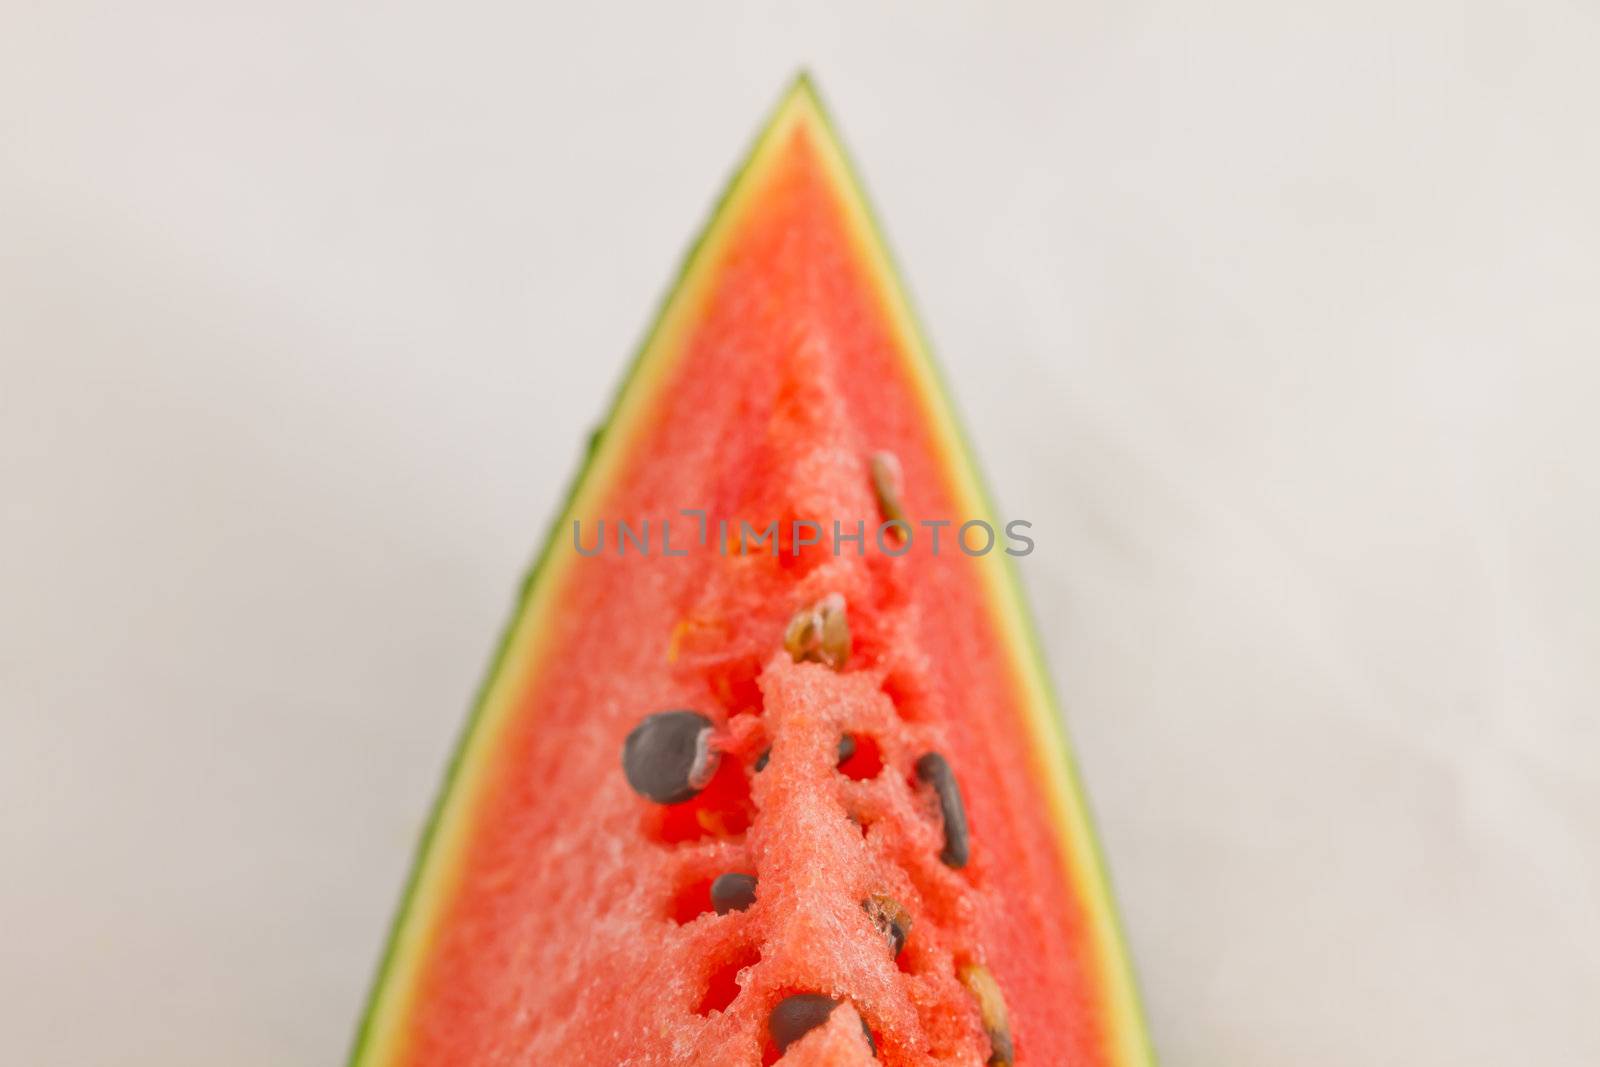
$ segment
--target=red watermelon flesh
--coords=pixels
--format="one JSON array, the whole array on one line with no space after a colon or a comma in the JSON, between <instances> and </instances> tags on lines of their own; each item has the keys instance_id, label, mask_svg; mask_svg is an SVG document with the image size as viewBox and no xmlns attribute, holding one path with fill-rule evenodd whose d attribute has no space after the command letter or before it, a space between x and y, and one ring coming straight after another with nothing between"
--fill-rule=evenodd
<instances>
[{"instance_id":1,"label":"red watermelon flesh","mask_svg":"<svg viewBox=\"0 0 1600 1067\"><path fill-rule=\"evenodd\" d=\"M1000 539L987 554L969 555L953 540L961 522L991 518L886 258L815 97L803 82L785 100L685 268L529 585L435 816L352 1062L359 1065L642 1064L1132 1064L1150 1059L1092 840ZM661 804L632 789L621 759L626 738L655 712L688 708L710 722L697 794ZM964 863L950 856L957 814L920 769L933 753L951 770L970 838ZM786 1000L826 997L815 1028L794 1037L777 1031ZM711 883L727 873L754 876L754 897L718 911ZM778 522L777 544L738 545L739 521L758 531ZM899 512L914 526L908 543L880 526ZM950 520L936 552L922 520ZM619 520L636 534L617 543Z\"/></svg>"}]
</instances>

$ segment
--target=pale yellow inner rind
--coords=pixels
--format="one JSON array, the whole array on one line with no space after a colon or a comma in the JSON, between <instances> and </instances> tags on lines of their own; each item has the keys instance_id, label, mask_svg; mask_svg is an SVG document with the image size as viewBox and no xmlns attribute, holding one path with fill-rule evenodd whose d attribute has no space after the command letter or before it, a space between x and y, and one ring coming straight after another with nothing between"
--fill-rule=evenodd
<instances>
[{"instance_id":1,"label":"pale yellow inner rind","mask_svg":"<svg viewBox=\"0 0 1600 1067\"><path fill-rule=\"evenodd\" d=\"M846 217L856 250L877 285L909 373L916 384L958 506L965 517L989 518L991 513L949 405L887 253L848 162L808 82L802 79L784 99L685 267L681 280L648 338L590 464L552 536L560 538L576 518L591 513L637 435L659 383L670 371L700 313L722 254L781 149L801 126L823 161ZM465 740L396 930L353 1067L392 1064L402 1058L408 1007L417 990L419 970L459 870L487 764L518 697L534 684L547 614L566 582L573 554L555 551L547 559L506 641L503 656ZM1064 837L1069 882L1078 888L1092 921L1099 989L1105 997L1117 1063L1141 1064L1153 1061L1081 792L1069 760L1059 718L1008 559L998 552L978 559L1000 641L1011 653L1035 744L1037 771Z\"/></svg>"}]
</instances>

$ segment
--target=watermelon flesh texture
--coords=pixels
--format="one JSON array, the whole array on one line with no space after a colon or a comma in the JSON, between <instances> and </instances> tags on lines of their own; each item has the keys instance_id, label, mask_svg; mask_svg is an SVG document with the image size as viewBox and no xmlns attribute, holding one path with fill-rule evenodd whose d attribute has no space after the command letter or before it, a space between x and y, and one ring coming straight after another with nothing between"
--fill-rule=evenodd
<instances>
[{"instance_id":1,"label":"watermelon flesh texture","mask_svg":"<svg viewBox=\"0 0 1600 1067\"><path fill-rule=\"evenodd\" d=\"M868 254L815 100L803 85L781 108L669 306L525 601L449 785L355 1056L357 1064L967 1064L1002 1061L963 969L981 966L1000 991L1017 1064L1142 1063L1147 1055L1076 794L1062 789L1056 736L1039 732L1038 694L995 573L1002 545L980 559L960 552L951 538L975 506L891 304L895 290ZM691 708L710 718L717 771L696 797L657 805L629 789L618 758L625 737L647 714ZM953 519L936 554L921 528L901 556L882 551L874 534L884 517L869 458L886 451L899 459L899 497L910 519ZM795 659L784 643L791 618L827 597L844 602L851 652L843 667ZM970 860L958 869L941 860L946 829L937 799L913 768L927 752L942 753L956 773L971 830ZM841 1002L825 1023L780 1053L767 1024L775 1005L793 993L820 993ZM711 908L709 882L728 871L756 876L755 902L722 915ZM777 554L765 543L742 554L717 531L718 518L781 528ZM891 899L910 921L898 956L863 902ZM652 520L650 552L617 551L616 520ZM813 520L827 531L820 546L794 543L792 522ZM832 523L866 541L830 544Z\"/></svg>"}]
</instances>

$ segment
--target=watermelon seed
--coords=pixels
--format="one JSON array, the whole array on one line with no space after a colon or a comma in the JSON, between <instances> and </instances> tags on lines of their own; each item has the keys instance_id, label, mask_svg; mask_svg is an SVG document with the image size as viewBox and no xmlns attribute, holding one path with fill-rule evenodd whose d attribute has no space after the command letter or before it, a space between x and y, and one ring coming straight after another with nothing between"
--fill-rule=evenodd
<instances>
[{"instance_id":1,"label":"watermelon seed","mask_svg":"<svg viewBox=\"0 0 1600 1067\"><path fill-rule=\"evenodd\" d=\"M813 1029L825 1023L839 1002L821 994L802 994L787 996L773 1008L769 1016L768 1028L774 1042L781 1054L791 1044Z\"/></svg>"},{"instance_id":2,"label":"watermelon seed","mask_svg":"<svg viewBox=\"0 0 1600 1067\"><path fill-rule=\"evenodd\" d=\"M671 710L647 715L627 736L622 750L622 764L629 785L641 796L661 804L676 804L694 797L712 779L720 758L710 745L713 723L704 716L691 710Z\"/></svg>"},{"instance_id":3,"label":"watermelon seed","mask_svg":"<svg viewBox=\"0 0 1600 1067\"><path fill-rule=\"evenodd\" d=\"M944 825L945 843L939 857L947 866L958 869L965 866L969 858L969 842L967 821L960 791L953 772L947 760L940 753L930 752L919 758L915 765L917 778L932 787L940 807Z\"/></svg>"},{"instance_id":4,"label":"watermelon seed","mask_svg":"<svg viewBox=\"0 0 1600 1067\"><path fill-rule=\"evenodd\" d=\"M784 645L795 662L819 662L835 670L841 669L849 659L851 651L851 637L846 612L846 602L842 595L836 592L829 594L814 604L801 609L792 616L785 630Z\"/></svg>"},{"instance_id":5,"label":"watermelon seed","mask_svg":"<svg viewBox=\"0 0 1600 1067\"><path fill-rule=\"evenodd\" d=\"M965 965L960 972L961 979L977 1002L983 1026L990 1039L991 1053L987 1061L988 1067L1010 1067L1014 1062L1014 1050L1003 996L992 974L981 964Z\"/></svg>"},{"instance_id":6,"label":"watermelon seed","mask_svg":"<svg viewBox=\"0 0 1600 1067\"><path fill-rule=\"evenodd\" d=\"M792 994L778 1003L769 1015L768 1029L780 1054L807 1033L826 1022L840 1001L820 994ZM877 1054L876 1043L865 1019L860 1019L861 1029L874 1058Z\"/></svg>"},{"instance_id":7,"label":"watermelon seed","mask_svg":"<svg viewBox=\"0 0 1600 1067\"><path fill-rule=\"evenodd\" d=\"M885 939L890 949L892 958L898 958L905 945L912 923L911 916L893 899L883 895L872 895L862 902L863 907L871 920Z\"/></svg>"},{"instance_id":8,"label":"watermelon seed","mask_svg":"<svg viewBox=\"0 0 1600 1067\"><path fill-rule=\"evenodd\" d=\"M734 911L744 911L755 902L757 880L755 876L742 873L724 873L712 881L710 888L710 899L713 907L718 915L724 915Z\"/></svg>"},{"instance_id":9,"label":"watermelon seed","mask_svg":"<svg viewBox=\"0 0 1600 1067\"><path fill-rule=\"evenodd\" d=\"M872 454L869 462L870 474L878 505L886 523L899 524L894 528L902 541L908 533L909 524L901 502L902 496L903 473L899 460L892 452L879 451Z\"/></svg>"}]
</instances>

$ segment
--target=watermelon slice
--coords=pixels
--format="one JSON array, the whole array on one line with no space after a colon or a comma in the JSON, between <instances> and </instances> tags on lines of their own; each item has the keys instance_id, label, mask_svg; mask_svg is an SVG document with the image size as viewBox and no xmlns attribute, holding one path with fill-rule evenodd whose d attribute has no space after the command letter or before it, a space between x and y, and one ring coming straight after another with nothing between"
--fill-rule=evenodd
<instances>
[{"instance_id":1,"label":"watermelon slice","mask_svg":"<svg viewBox=\"0 0 1600 1067\"><path fill-rule=\"evenodd\" d=\"M534 570L458 751L424 842L351 1060L358 1067L433 1065L1134 1064L1151 1058L1082 798L1006 554L1027 547L995 523L867 206L811 86L803 77L784 98L688 259L627 380Z\"/></svg>"}]
</instances>

